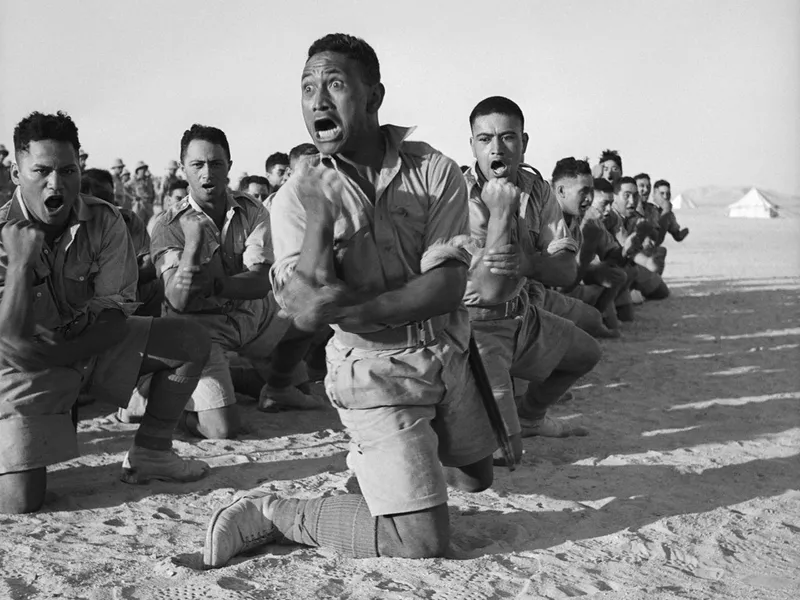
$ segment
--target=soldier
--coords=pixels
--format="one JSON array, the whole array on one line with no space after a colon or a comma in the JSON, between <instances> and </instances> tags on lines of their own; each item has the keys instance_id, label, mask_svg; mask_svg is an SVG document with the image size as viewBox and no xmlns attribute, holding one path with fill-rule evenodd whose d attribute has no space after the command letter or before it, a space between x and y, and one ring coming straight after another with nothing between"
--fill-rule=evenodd
<instances>
[{"instance_id":1,"label":"soldier","mask_svg":"<svg viewBox=\"0 0 800 600\"><path fill-rule=\"evenodd\" d=\"M190 193L185 199L159 215L152 235L151 254L165 288L166 314L201 324L210 333L212 341L211 356L187 409L186 426L194 435L207 438L232 438L238 434L239 421L235 405L236 399L226 351L235 351L244 356L256 359L271 357L270 373L259 400L259 409L271 410L277 407L300 408L319 408L321 400L303 393L291 384L292 371L304 356L310 343L310 336L293 328L289 319L281 316L271 290L269 269L273 261L269 229L269 215L260 203L246 194L228 191L229 174L232 163L227 137L220 129L194 124L181 138L180 159L189 184Z\"/></svg>"},{"instance_id":2,"label":"soldier","mask_svg":"<svg viewBox=\"0 0 800 600\"><path fill-rule=\"evenodd\" d=\"M157 203L161 209L166 208L164 205L166 197L169 195L169 191L172 184L178 181L182 181L177 174L179 166L176 160L170 160L167 165L165 174L161 179L158 186Z\"/></svg>"},{"instance_id":3,"label":"soldier","mask_svg":"<svg viewBox=\"0 0 800 600\"><path fill-rule=\"evenodd\" d=\"M655 204L661 208L661 227L664 238L668 232L675 241L681 242L689 233L689 228L681 228L673 211L671 200L671 187L669 182L663 179L655 182L653 198Z\"/></svg>"},{"instance_id":4,"label":"soldier","mask_svg":"<svg viewBox=\"0 0 800 600\"><path fill-rule=\"evenodd\" d=\"M547 416L547 409L579 378L590 371L600 359L600 349L595 340L572 323L532 303L525 288L528 278L539 278L564 286L573 284L576 271L574 250L579 246L566 229L557 202L553 201L554 217L546 216L550 205L541 206L535 199L550 196L550 188L544 180L521 164L528 140L524 127L524 117L518 105L505 97L495 96L479 102L470 114L471 144L476 163L464 174L469 194L472 263L465 298L473 330L518 460L521 456L521 437L532 436L562 437L587 434L584 429ZM521 399L518 418L512 377L528 382L527 390ZM554 241L550 233L561 226L560 239ZM595 309L578 300L573 301L596 313ZM550 221L556 222L552 230L547 227Z\"/></svg>"},{"instance_id":5,"label":"soldier","mask_svg":"<svg viewBox=\"0 0 800 600\"><path fill-rule=\"evenodd\" d=\"M143 483L150 480L193 481L203 477L209 469L205 462L180 459L171 448L174 427L193 391L209 353L209 338L200 327L170 319L134 317L137 274L136 260L123 218L116 208L102 200L80 194L79 141L77 127L64 112L53 115L33 113L20 122L14 130L15 161L11 174L18 187L12 200L0 209L0 463L0 512L19 513L39 510L45 499L47 466L77 456L76 433L69 413L81 390L124 407L140 374L153 373L153 388L149 405L123 463L121 479L128 483Z\"/></svg>"},{"instance_id":6,"label":"soldier","mask_svg":"<svg viewBox=\"0 0 800 600\"><path fill-rule=\"evenodd\" d=\"M269 183L271 192L277 192L289 176L290 161L288 155L282 152L275 152L266 159L265 164L266 177Z\"/></svg>"},{"instance_id":7,"label":"soldier","mask_svg":"<svg viewBox=\"0 0 800 600\"><path fill-rule=\"evenodd\" d=\"M82 173L86 171L87 166L86 165L88 158L88 154L82 147L79 152L79 160L80 168Z\"/></svg>"},{"instance_id":8,"label":"soldier","mask_svg":"<svg viewBox=\"0 0 800 600\"><path fill-rule=\"evenodd\" d=\"M4 204L12 196L15 185L11 178L10 171L10 163L8 163L7 158L9 153L5 145L0 144L0 204Z\"/></svg>"},{"instance_id":9,"label":"soldier","mask_svg":"<svg viewBox=\"0 0 800 600\"><path fill-rule=\"evenodd\" d=\"M637 251L633 254L636 265L636 278L631 287L641 292L644 298L653 300L666 298L669 294L669 289L660 276L657 268L652 259L645 254L643 250L654 247L657 236L657 230L640 214L638 189L634 179L630 177L622 177L616 181L614 200L612 207L612 218L609 219L610 229L623 248L634 246ZM642 262L649 260L648 265L643 267Z\"/></svg>"},{"instance_id":10,"label":"soldier","mask_svg":"<svg viewBox=\"0 0 800 600\"><path fill-rule=\"evenodd\" d=\"M352 439L349 459L363 493L307 499L282 499L257 490L243 495L213 514L207 532L203 563L218 568L246 549L284 538L304 545L328 547L354 557L393 556L415 558L442 556L449 545L448 484L470 491L485 490L492 482L491 456L497 445L468 367L469 319L462 302L469 260L462 246L469 231L465 183L456 163L424 143L406 141L412 129L379 125L378 115L385 93L375 52L365 41L343 34L330 34L311 44L301 83L303 113L308 131L320 151L319 165L294 174L281 189L272 208L276 262L271 273L278 295L297 325L314 332L323 324L335 324L335 335L328 345L327 391Z\"/></svg>"}]
</instances>

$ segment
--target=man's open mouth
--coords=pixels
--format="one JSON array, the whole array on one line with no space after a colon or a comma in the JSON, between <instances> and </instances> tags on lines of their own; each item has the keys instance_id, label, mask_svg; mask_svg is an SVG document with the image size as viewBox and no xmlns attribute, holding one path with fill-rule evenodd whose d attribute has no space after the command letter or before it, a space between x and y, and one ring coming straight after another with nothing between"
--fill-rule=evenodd
<instances>
[{"instance_id":1,"label":"man's open mouth","mask_svg":"<svg viewBox=\"0 0 800 600\"><path fill-rule=\"evenodd\" d=\"M216 184L211 182L207 182L202 184L201 187L206 190L213 190L216 186Z\"/></svg>"},{"instance_id":2,"label":"man's open mouth","mask_svg":"<svg viewBox=\"0 0 800 600\"><path fill-rule=\"evenodd\" d=\"M314 122L315 133L316 139L324 142L334 140L343 133L341 127L336 122L329 118L322 118Z\"/></svg>"},{"instance_id":3,"label":"man's open mouth","mask_svg":"<svg viewBox=\"0 0 800 600\"><path fill-rule=\"evenodd\" d=\"M499 160L493 160L490 164L490 169L495 177L504 177L508 176L509 172L508 166L503 161Z\"/></svg>"},{"instance_id":4,"label":"man's open mouth","mask_svg":"<svg viewBox=\"0 0 800 600\"><path fill-rule=\"evenodd\" d=\"M47 198L44 203L47 209L52 212L59 210L63 206L64 202L64 197L60 195L52 195Z\"/></svg>"}]
</instances>

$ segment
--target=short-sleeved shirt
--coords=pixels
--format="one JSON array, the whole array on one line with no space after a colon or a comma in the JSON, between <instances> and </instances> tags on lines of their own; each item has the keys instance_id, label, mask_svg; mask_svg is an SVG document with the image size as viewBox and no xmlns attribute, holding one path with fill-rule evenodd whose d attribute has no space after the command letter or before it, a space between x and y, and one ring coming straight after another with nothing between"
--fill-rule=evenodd
<instances>
[{"instance_id":1,"label":"short-sleeved shirt","mask_svg":"<svg viewBox=\"0 0 800 600\"><path fill-rule=\"evenodd\" d=\"M578 245L564 220L562 211L551 187L535 168L522 164L519 169L516 184L521 190L519 213L515 217L511 234L512 242L520 245L521 251L528 255L543 254L550 255L562 250L577 252ZM489 211L481 198L481 192L486 179L475 164L463 174L467 184L469 197L471 238L468 247L471 251L473 262L478 259L478 249L484 249L488 230ZM469 306L485 305L478 290L469 282L465 296L465 304ZM522 278L510 300L517 296L529 280Z\"/></svg>"},{"instance_id":2,"label":"short-sleeved shirt","mask_svg":"<svg viewBox=\"0 0 800 600\"><path fill-rule=\"evenodd\" d=\"M222 229L218 229L212 219L206 215L190 194L180 202L160 214L152 233L151 246L151 257L159 276L178 267L184 250L185 238L180 220L189 215L198 214L203 216L204 241L200 254L201 265L212 263L227 276L233 276L252 269L258 265L270 266L273 261L270 239L270 222L269 215L260 202L245 193L229 192L226 197L227 207ZM195 296L189 301L184 313L236 310L258 300L235 300L213 296L203 298Z\"/></svg>"},{"instance_id":3,"label":"short-sleeved shirt","mask_svg":"<svg viewBox=\"0 0 800 600\"><path fill-rule=\"evenodd\" d=\"M68 228L50 249L45 243L34 267L34 318L38 331L47 330L71 338L81 333L102 310L117 309L129 316L137 309L136 296L138 272L135 252L123 218L117 208L100 199L81 194L76 201ZM11 200L0 209L0 228L9 221L30 219L18 188ZM8 260L0 242L0 298L3 291Z\"/></svg>"},{"instance_id":4,"label":"short-sleeved shirt","mask_svg":"<svg viewBox=\"0 0 800 600\"><path fill-rule=\"evenodd\" d=\"M375 189L374 205L356 182L340 168L342 159L336 155L309 157L313 164L322 164L339 171L343 183L342 208L334 223L334 258L337 275L352 291L377 294L400 288L413 279L453 259L469 266L469 255L463 247L469 232L466 187L458 165L426 143L406 140L414 129L387 125L381 127L386 144L386 151ZM271 215L275 262L271 273L276 296L280 300L280 291L294 271L303 244L306 216L299 197L298 178L293 176L280 188L272 203ZM362 328L347 328L352 333L374 332L388 328L387 324L375 323Z\"/></svg>"}]
</instances>

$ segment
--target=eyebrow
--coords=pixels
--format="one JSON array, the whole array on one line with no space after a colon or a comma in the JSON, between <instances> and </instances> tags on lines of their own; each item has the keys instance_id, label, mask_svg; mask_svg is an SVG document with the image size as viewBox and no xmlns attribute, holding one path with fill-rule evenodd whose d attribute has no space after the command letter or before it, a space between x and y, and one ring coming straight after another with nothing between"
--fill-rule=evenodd
<instances>
[{"instance_id":1,"label":"eyebrow","mask_svg":"<svg viewBox=\"0 0 800 600\"><path fill-rule=\"evenodd\" d=\"M343 75L347 74L344 71L337 67L326 67L322 72L323 76L324 75L334 74ZM304 70L302 76L302 80L313 75L315 70L316 72L320 68L315 68L310 70Z\"/></svg>"}]
</instances>

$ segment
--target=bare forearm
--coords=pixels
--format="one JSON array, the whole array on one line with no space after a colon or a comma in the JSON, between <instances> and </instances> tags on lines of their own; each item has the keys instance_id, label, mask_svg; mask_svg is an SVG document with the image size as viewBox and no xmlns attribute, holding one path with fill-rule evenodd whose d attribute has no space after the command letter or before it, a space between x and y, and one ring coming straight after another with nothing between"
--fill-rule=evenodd
<instances>
[{"instance_id":1,"label":"bare forearm","mask_svg":"<svg viewBox=\"0 0 800 600\"><path fill-rule=\"evenodd\" d=\"M333 263L333 222L322 218L311 216L307 222L302 246L296 267L296 271L302 276L311 281L320 285L332 283L335 279Z\"/></svg>"},{"instance_id":2,"label":"bare forearm","mask_svg":"<svg viewBox=\"0 0 800 600\"><path fill-rule=\"evenodd\" d=\"M383 293L358 305L350 306L345 309L346 319L361 325L379 324L388 325L401 325L409 322L420 321L451 312L457 308L462 300L466 284L466 266L455 261L451 261L411 281L399 289Z\"/></svg>"},{"instance_id":3,"label":"bare forearm","mask_svg":"<svg viewBox=\"0 0 800 600\"><path fill-rule=\"evenodd\" d=\"M0 303L0 336L7 337L30 338L33 334L34 328L32 306L32 295L33 271L28 267L10 264L6 272L5 285Z\"/></svg>"},{"instance_id":4,"label":"bare forearm","mask_svg":"<svg viewBox=\"0 0 800 600\"><path fill-rule=\"evenodd\" d=\"M496 304L507 300L516 289L519 279L493 273L490 266L483 259L485 253L509 244L511 240L511 229L513 222L513 213L509 210L490 215L487 230L487 236L484 250L470 273L471 283L475 287L483 301L489 304Z\"/></svg>"},{"instance_id":5,"label":"bare forearm","mask_svg":"<svg viewBox=\"0 0 800 600\"><path fill-rule=\"evenodd\" d=\"M165 295L170 305L179 312L185 310L191 298L192 291L189 289L178 287L177 279L173 274L165 283ZM187 244L181 257L177 270L196 268L200 266L200 244Z\"/></svg>"}]
</instances>

